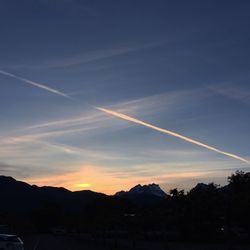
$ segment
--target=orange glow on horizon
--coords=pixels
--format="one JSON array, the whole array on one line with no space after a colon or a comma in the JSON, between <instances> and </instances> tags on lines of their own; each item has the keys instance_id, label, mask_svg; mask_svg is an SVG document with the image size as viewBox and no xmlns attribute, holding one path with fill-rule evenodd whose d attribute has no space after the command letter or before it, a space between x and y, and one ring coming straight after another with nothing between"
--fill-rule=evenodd
<instances>
[{"instance_id":1,"label":"orange glow on horizon","mask_svg":"<svg viewBox=\"0 0 250 250\"><path fill-rule=\"evenodd\" d=\"M40 186L46 186L63 187L72 191L76 191L88 189L97 192L105 193L110 195L122 190L128 190L134 186L138 184L143 184L141 185L152 183L164 184L168 184L168 180L187 178L203 177L208 175L208 172L201 171L199 172L189 171L191 172L181 172L161 174L160 176L147 176L143 177L133 176L128 176L126 179L125 173L123 178L122 178L115 174L120 173L117 169L117 173L105 171L105 168L100 166L91 165L79 166L79 169L74 172L53 176L23 179L23 181Z\"/></svg>"}]
</instances>

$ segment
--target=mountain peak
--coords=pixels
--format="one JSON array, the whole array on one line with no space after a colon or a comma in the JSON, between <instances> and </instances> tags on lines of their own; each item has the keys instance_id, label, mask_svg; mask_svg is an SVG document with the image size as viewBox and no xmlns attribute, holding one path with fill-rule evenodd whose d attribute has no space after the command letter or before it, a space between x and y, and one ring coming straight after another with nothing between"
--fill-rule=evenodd
<instances>
[{"instance_id":1,"label":"mountain peak","mask_svg":"<svg viewBox=\"0 0 250 250\"><path fill-rule=\"evenodd\" d=\"M156 197L161 198L165 198L167 195L160 187L158 184L152 183L153 184L143 185L139 184L135 186L128 191L127 192L123 191L119 192L116 193L116 196L123 196L134 195L132 196L144 195Z\"/></svg>"},{"instance_id":2,"label":"mountain peak","mask_svg":"<svg viewBox=\"0 0 250 250\"><path fill-rule=\"evenodd\" d=\"M16 181L13 177L0 175L0 181L5 182L16 182Z\"/></svg>"}]
</instances>

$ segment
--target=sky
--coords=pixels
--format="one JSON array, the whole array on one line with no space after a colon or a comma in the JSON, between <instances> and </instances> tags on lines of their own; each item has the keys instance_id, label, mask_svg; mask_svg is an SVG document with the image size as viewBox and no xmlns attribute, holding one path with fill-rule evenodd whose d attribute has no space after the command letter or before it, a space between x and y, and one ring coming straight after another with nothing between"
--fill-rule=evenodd
<instances>
[{"instance_id":1,"label":"sky","mask_svg":"<svg viewBox=\"0 0 250 250\"><path fill-rule=\"evenodd\" d=\"M37 185L63 186L71 190L89 189L110 194L123 190L127 190L137 184L158 183L166 191L175 187L187 190L199 182L213 182L225 186L228 176L237 170L250 171L250 165L246 163L181 139L106 113L96 107L114 111L153 125L182 135L220 150L250 160L250 68L250 19L249 14L250 2L241 0L202 1L134 0L97 0L86 1L74 0L0 0L0 175L7 175Z\"/></svg>"}]
</instances>

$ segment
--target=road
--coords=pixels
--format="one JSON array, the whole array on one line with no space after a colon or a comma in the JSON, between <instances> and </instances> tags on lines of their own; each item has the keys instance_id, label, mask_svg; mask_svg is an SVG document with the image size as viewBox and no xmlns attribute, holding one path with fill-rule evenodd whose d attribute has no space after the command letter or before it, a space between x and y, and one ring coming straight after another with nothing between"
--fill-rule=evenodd
<instances>
[{"instance_id":1,"label":"road","mask_svg":"<svg viewBox=\"0 0 250 250\"><path fill-rule=\"evenodd\" d=\"M166 243L154 241L137 241L135 244L130 240L121 239L117 240L111 239L105 241L103 240L93 241L95 240L87 240L81 239L77 237L66 235L60 235L45 234L41 235L34 235L23 238L25 245L25 250L112 250L164 250L224 250L228 250L229 248L223 244L189 243L172 242ZM231 248L229 249L235 250L246 250L250 249L249 246L239 245Z\"/></svg>"},{"instance_id":2,"label":"road","mask_svg":"<svg viewBox=\"0 0 250 250\"><path fill-rule=\"evenodd\" d=\"M91 242L82 240L71 236L46 234L41 234L43 235L34 235L26 237L23 239L25 246L25 250L86 250L98 250L102 249L97 243L95 246L93 242Z\"/></svg>"}]
</instances>

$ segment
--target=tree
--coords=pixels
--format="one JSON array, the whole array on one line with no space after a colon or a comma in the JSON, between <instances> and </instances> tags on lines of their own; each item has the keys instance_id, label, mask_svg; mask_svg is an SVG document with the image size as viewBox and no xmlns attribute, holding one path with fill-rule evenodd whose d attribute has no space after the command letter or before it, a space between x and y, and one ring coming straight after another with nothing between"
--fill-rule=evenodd
<instances>
[{"instance_id":1,"label":"tree","mask_svg":"<svg viewBox=\"0 0 250 250\"><path fill-rule=\"evenodd\" d=\"M233 192L242 193L249 192L250 190L250 172L245 173L244 171L236 171L236 173L228 177L229 185L229 186Z\"/></svg>"},{"instance_id":2,"label":"tree","mask_svg":"<svg viewBox=\"0 0 250 250\"><path fill-rule=\"evenodd\" d=\"M173 189L172 188L169 192L172 197L179 197L184 195L184 190L177 191L179 190L176 188Z\"/></svg>"}]
</instances>

